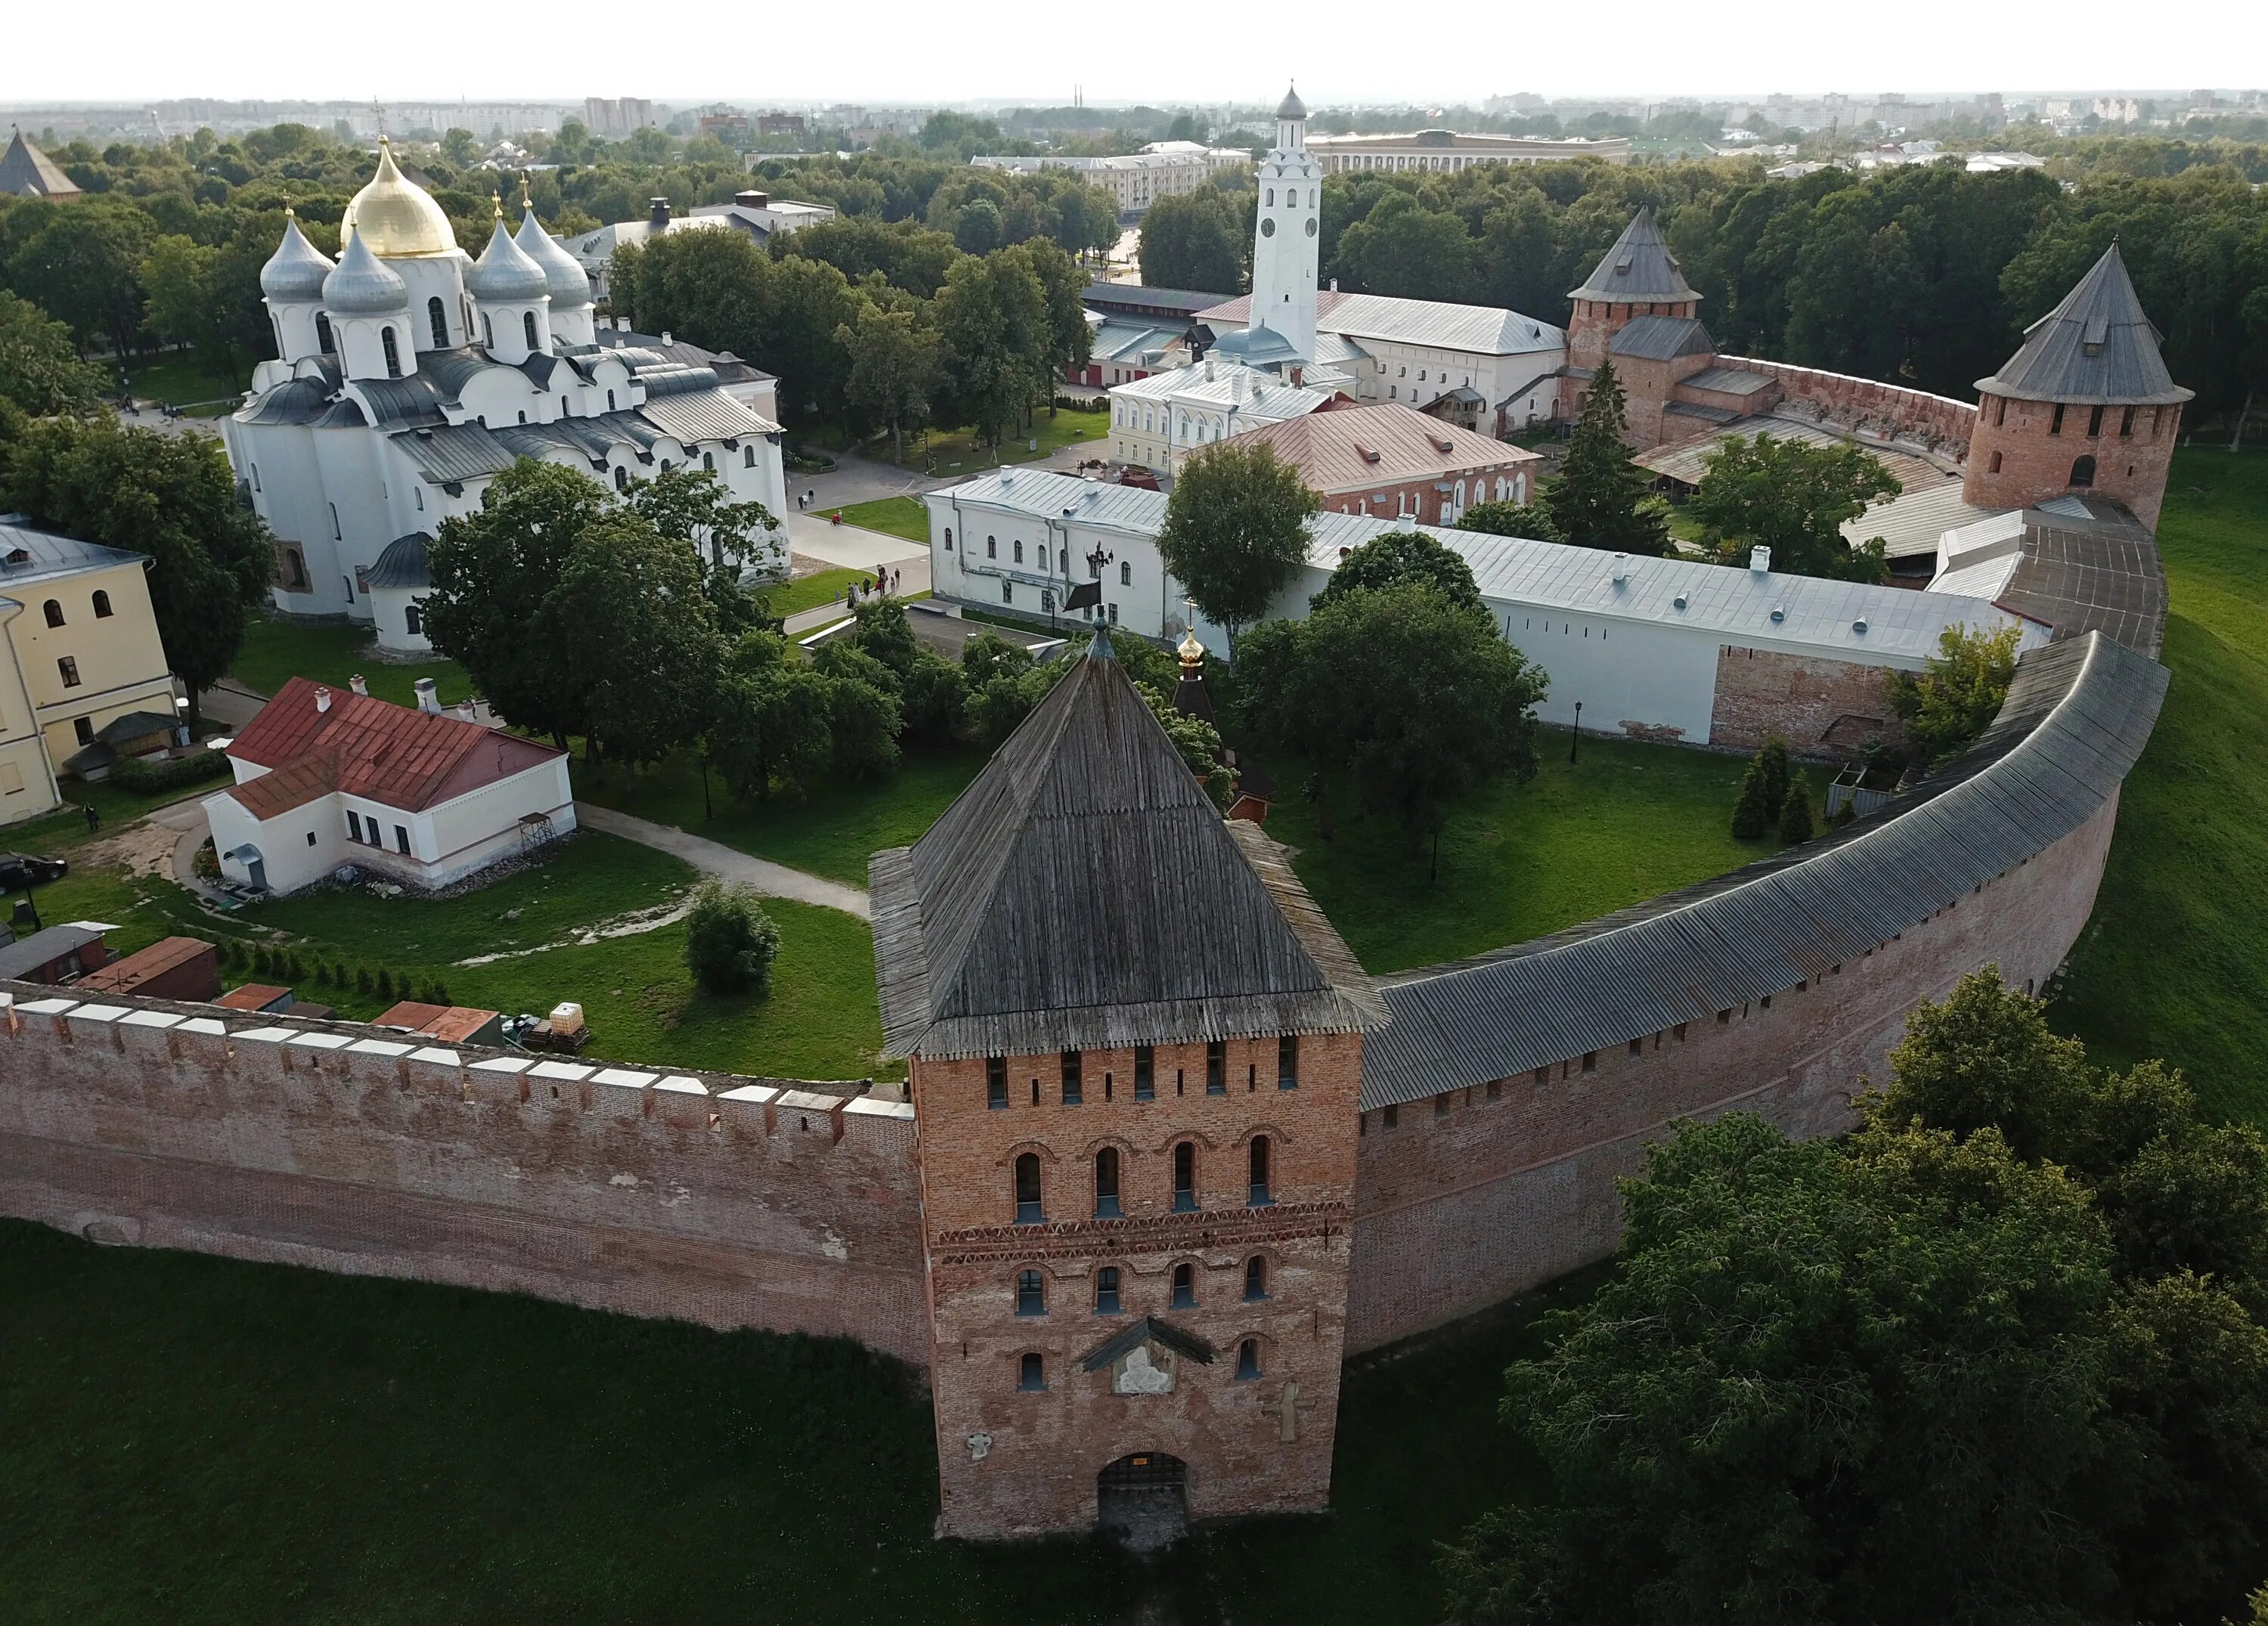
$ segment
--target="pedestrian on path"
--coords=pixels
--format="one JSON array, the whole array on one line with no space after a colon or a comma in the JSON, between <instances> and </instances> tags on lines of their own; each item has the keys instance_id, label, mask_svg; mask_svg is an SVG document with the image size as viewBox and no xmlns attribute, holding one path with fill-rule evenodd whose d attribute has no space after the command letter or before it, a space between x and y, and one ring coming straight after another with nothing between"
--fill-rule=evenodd
<instances>
[{"instance_id":1,"label":"pedestrian on path","mask_svg":"<svg viewBox=\"0 0 2268 1626\"><path fill-rule=\"evenodd\" d=\"M99 829L101 821L99 813L92 803L84 806L84 813L88 832L91 835Z\"/></svg>"}]
</instances>

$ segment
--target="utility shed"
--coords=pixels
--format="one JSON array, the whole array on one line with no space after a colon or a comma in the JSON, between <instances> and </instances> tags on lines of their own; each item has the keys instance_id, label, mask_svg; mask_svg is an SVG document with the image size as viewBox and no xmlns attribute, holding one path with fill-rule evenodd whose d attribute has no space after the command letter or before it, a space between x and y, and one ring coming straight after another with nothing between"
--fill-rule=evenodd
<instances>
[{"instance_id":1,"label":"utility shed","mask_svg":"<svg viewBox=\"0 0 2268 1626\"><path fill-rule=\"evenodd\" d=\"M55 985L107 964L111 957L102 938L109 927L92 922L77 922L50 927L0 945L0 979Z\"/></svg>"},{"instance_id":2,"label":"utility shed","mask_svg":"<svg viewBox=\"0 0 2268 1626\"><path fill-rule=\"evenodd\" d=\"M217 948L211 942L174 935L89 973L77 984L81 990L201 1002L212 1000L219 992L221 984Z\"/></svg>"}]
</instances>

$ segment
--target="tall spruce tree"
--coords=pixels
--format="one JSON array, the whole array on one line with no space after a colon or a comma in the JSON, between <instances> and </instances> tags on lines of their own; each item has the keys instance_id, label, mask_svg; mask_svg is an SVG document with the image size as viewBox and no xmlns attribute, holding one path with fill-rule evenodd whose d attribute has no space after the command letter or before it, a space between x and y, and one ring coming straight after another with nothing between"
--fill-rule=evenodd
<instances>
[{"instance_id":1,"label":"tall spruce tree","mask_svg":"<svg viewBox=\"0 0 2268 1626\"><path fill-rule=\"evenodd\" d=\"M1788 783L1778 824L1779 837L1784 844L1793 845L1809 840L1815 830L1811 805L1809 783L1807 773L1798 769Z\"/></svg>"},{"instance_id":2,"label":"tall spruce tree","mask_svg":"<svg viewBox=\"0 0 2268 1626\"><path fill-rule=\"evenodd\" d=\"M1635 466L1624 438L1627 428L1624 394L1610 361L1602 361L1572 438L1568 456L1559 476L1542 492L1541 502L1560 534L1570 543L1655 557L1668 552L1671 544L1665 520L1647 489L1647 476Z\"/></svg>"}]
</instances>

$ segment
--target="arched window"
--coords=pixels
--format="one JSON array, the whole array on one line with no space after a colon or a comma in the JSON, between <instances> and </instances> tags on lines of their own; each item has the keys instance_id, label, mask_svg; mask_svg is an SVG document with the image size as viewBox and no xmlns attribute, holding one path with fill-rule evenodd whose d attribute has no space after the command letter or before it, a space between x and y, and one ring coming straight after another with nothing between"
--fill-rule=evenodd
<instances>
[{"instance_id":1,"label":"arched window","mask_svg":"<svg viewBox=\"0 0 2268 1626\"><path fill-rule=\"evenodd\" d=\"M492 322L490 313L483 312L482 315L482 322L484 342L488 348L493 349L495 344Z\"/></svg>"},{"instance_id":2,"label":"arched window","mask_svg":"<svg viewBox=\"0 0 2268 1626\"><path fill-rule=\"evenodd\" d=\"M1044 1287L1042 1275L1037 1269L1026 1269L1019 1272L1016 1281L1016 1313L1020 1316L1033 1317L1042 1316L1046 1313Z\"/></svg>"},{"instance_id":3,"label":"arched window","mask_svg":"<svg viewBox=\"0 0 2268 1626\"><path fill-rule=\"evenodd\" d=\"M397 379L402 376L396 331L389 325L381 329L382 348L387 378Z\"/></svg>"},{"instance_id":4,"label":"arched window","mask_svg":"<svg viewBox=\"0 0 2268 1626\"><path fill-rule=\"evenodd\" d=\"M615 390L609 389L607 393L607 409L611 412L616 409L615 394Z\"/></svg>"},{"instance_id":5,"label":"arched window","mask_svg":"<svg viewBox=\"0 0 2268 1626\"><path fill-rule=\"evenodd\" d=\"M1115 1266L1104 1266L1096 1270L1094 1312L1099 1314L1120 1314L1120 1270Z\"/></svg>"},{"instance_id":6,"label":"arched window","mask_svg":"<svg viewBox=\"0 0 2268 1626\"><path fill-rule=\"evenodd\" d=\"M1194 1268L1190 1263L1184 1262L1174 1265L1172 1271L1170 1308L1185 1309L1197 1307L1194 1290Z\"/></svg>"},{"instance_id":7,"label":"arched window","mask_svg":"<svg viewBox=\"0 0 2268 1626\"><path fill-rule=\"evenodd\" d=\"M1244 1275L1244 1299L1248 1301L1263 1300L1268 1297L1267 1285L1267 1262L1263 1256L1256 1254L1247 1261Z\"/></svg>"},{"instance_id":8,"label":"arched window","mask_svg":"<svg viewBox=\"0 0 2268 1626\"><path fill-rule=\"evenodd\" d=\"M51 599L44 601L43 611L46 625L50 628L60 628L65 625L64 613L58 600Z\"/></svg>"},{"instance_id":9,"label":"arched window","mask_svg":"<svg viewBox=\"0 0 2268 1626\"><path fill-rule=\"evenodd\" d=\"M2076 488L2088 488L2093 486L2096 472L2096 460L2092 454L2081 456L2075 460L2071 470L2069 483Z\"/></svg>"},{"instance_id":10,"label":"arched window","mask_svg":"<svg viewBox=\"0 0 2268 1626\"><path fill-rule=\"evenodd\" d=\"M1022 563L1024 559L1024 545L1021 539L1013 539L1012 545L1013 563Z\"/></svg>"},{"instance_id":11,"label":"arched window","mask_svg":"<svg viewBox=\"0 0 2268 1626\"><path fill-rule=\"evenodd\" d=\"M943 536L943 547L946 551L953 551L954 542L952 528L948 526L944 528Z\"/></svg>"},{"instance_id":12,"label":"arched window","mask_svg":"<svg viewBox=\"0 0 2268 1626\"><path fill-rule=\"evenodd\" d=\"M94 616L98 619L109 618L114 613L112 603L107 591L98 590L92 593L92 608Z\"/></svg>"},{"instance_id":13,"label":"arched window","mask_svg":"<svg viewBox=\"0 0 2268 1626\"><path fill-rule=\"evenodd\" d=\"M429 299L427 310L433 346L436 349L448 347L448 334L445 304L441 298L437 296Z\"/></svg>"},{"instance_id":14,"label":"arched window","mask_svg":"<svg viewBox=\"0 0 2268 1626\"><path fill-rule=\"evenodd\" d=\"M753 444L744 447L744 467L752 468L756 467L756 455Z\"/></svg>"},{"instance_id":15,"label":"arched window","mask_svg":"<svg viewBox=\"0 0 2268 1626\"><path fill-rule=\"evenodd\" d=\"M1047 1387L1044 1378L1043 1357L1037 1352L1027 1352L1020 1357L1020 1366L1019 1390L1025 1392L1044 1392Z\"/></svg>"},{"instance_id":16,"label":"arched window","mask_svg":"<svg viewBox=\"0 0 2268 1626\"><path fill-rule=\"evenodd\" d=\"M704 472L713 473L715 467L713 452L709 451L703 451L702 454L703 466Z\"/></svg>"},{"instance_id":17,"label":"arched window","mask_svg":"<svg viewBox=\"0 0 2268 1626\"><path fill-rule=\"evenodd\" d=\"M414 636L422 635L423 622L422 610L414 603L405 608L405 629L409 635Z\"/></svg>"},{"instance_id":18,"label":"arched window","mask_svg":"<svg viewBox=\"0 0 2268 1626\"><path fill-rule=\"evenodd\" d=\"M614 470L614 482L617 491L626 491L629 482L626 469L621 466L616 466Z\"/></svg>"},{"instance_id":19,"label":"arched window","mask_svg":"<svg viewBox=\"0 0 2268 1626\"><path fill-rule=\"evenodd\" d=\"M526 347L532 351L538 350L537 327L534 311L523 312L523 332Z\"/></svg>"},{"instance_id":20,"label":"arched window","mask_svg":"<svg viewBox=\"0 0 2268 1626\"><path fill-rule=\"evenodd\" d=\"M1272 187L1265 188L1265 206L1271 208L1275 206L1275 197Z\"/></svg>"},{"instance_id":21,"label":"arched window","mask_svg":"<svg viewBox=\"0 0 2268 1626\"><path fill-rule=\"evenodd\" d=\"M1112 1218L1122 1217L1123 1213L1120 1199L1120 1158L1116 1148L1104 1147L1096 1152L1094 1159L1095 1218Z\"/></svg>"},{"instance_id":22,"label":"arched window","mask_svg":"<svg viewBox=\"0 0 2268 1626\"><path fill-rule=\"evenodd\" d=\"M1249 1181L1248 1200L1251 1205L1266 1205L1273 1201L1270 1194L1270 1142L1267 1136L1256 1136L1249 1144Z\"/></svg>"},{"instance_id":23,"label":"arched window","mask_svg":"<svg viewBox=\"0 0 2268 1626\"><path fill-rule=\"evenodd\" d=\"M997 537L989 533L986 539L986 558L990 559L997 559Z\"/></svg>"},{"instance_id":24,"label":"arched window","mask_svg":"<svg viewBox=\"0 0 2268 1626\"><path fill-rule=\"evenodd\" d=\"M1257 1339L1247 1338L1239 1343L1234 1379L1241 1380L1258 1380L1263 1374L1259 1345Z\"/></svg>"},{"instance_id":25,"label":"arched window","mask_svg":"<svg viewBox=\"0 0 2268 1626\"><path fill-rule=\"evenodd\" d=\"M1185 1140L1175 1144L1173 1151L1174 1211L1196 1211L1197 1205L1195 1190L1195 1144Z\"/></svg>"},{"instance_id":26,"label":"arched window","mask_svg":"<svg viewBox=\"0 0 2268 1626\"><path fill-rule=\"evenodd\" d=\"M1014 1169L1015 1224L1035 1224L1042 1222L1041 1160L1036 1153L1026 1152L1016 1158Z\"/></svg>"},{"instance_id":27,"label":"arched window","mask_svg":"<svg viewBox=\"0 0 2268 1626\"><path fill-rule=\"evenodd\" d=\"M333 331L327 313L318 313L316 320L317 334L320 349L326 354L334 353L335 347Z\"/></svg>"}]
</instances>

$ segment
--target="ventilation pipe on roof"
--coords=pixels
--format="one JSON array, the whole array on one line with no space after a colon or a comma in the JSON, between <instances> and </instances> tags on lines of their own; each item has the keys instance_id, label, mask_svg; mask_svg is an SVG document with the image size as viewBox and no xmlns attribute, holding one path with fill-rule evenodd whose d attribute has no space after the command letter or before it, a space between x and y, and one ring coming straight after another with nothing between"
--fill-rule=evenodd
<instances>
[{"instance_id":1,"label":"ventilation pipe on roof","mask_svg":"<svg viewBox=\"0 0 2268 1626\"><path fill-rule=\"evenodd\" d=\"M1617 551L1613 557L1612 580L1617 586L1625 584L1629 574L1629 564L1627 554Z\"/></svg>"},{"instance_id":2,"label":"ventilation pipe on roof","mask_svg":"<svg viewBox=\"0 0 2268 1626\"><path fill-rule=\"evenodd\" d=\"M350 688L356 695L367 697L369 692L364 675L358 673L350 676Z\"/></svg>"},{"instance_id":3,"label":"ventilation pipe on roof","mask_svg":"<svg viewBox=\"0 0 2268 1626\"><path fill-rule=\"evenodd\" d=\"M417 710L430 715L441 716L441 708L438 700L436 680L422 677L415 681Z\"/></svg>"},{"instance_id":4,"label":"ventilation pipe on roof","mask_svg":"<svg viewBox=\"0 0 2268 1626\"><path fill-rule=\"evenodd\" d=\"M650 228L655 231L663 231L666 229L671 217L670 203L666 196L650 197Z\"/></svg>"},{"instance_id":5,"label":"ventilation pipe on roof","mask_svg":"<svg viewBox=\"0 0 2268 1626\"><path fill-rule=\"evenodd\" d=\"M314 700L315 707L319 714L327 713L331 708L332 691L327 687L318 685L314 690Z\"/></svg>"},{"instance_id":6,"label":"ventilation pipe on roof","mask_svg":"<svg viewBox=\"0 0 2268 1626\"><path fill-rule=\"evenodd\" d=\"M1769 574L1771 570L1771 550L1768 546L1756 546L1751 548L1750 569L1753 573L1760 575Z\"/></svg>"}]
</instances>

